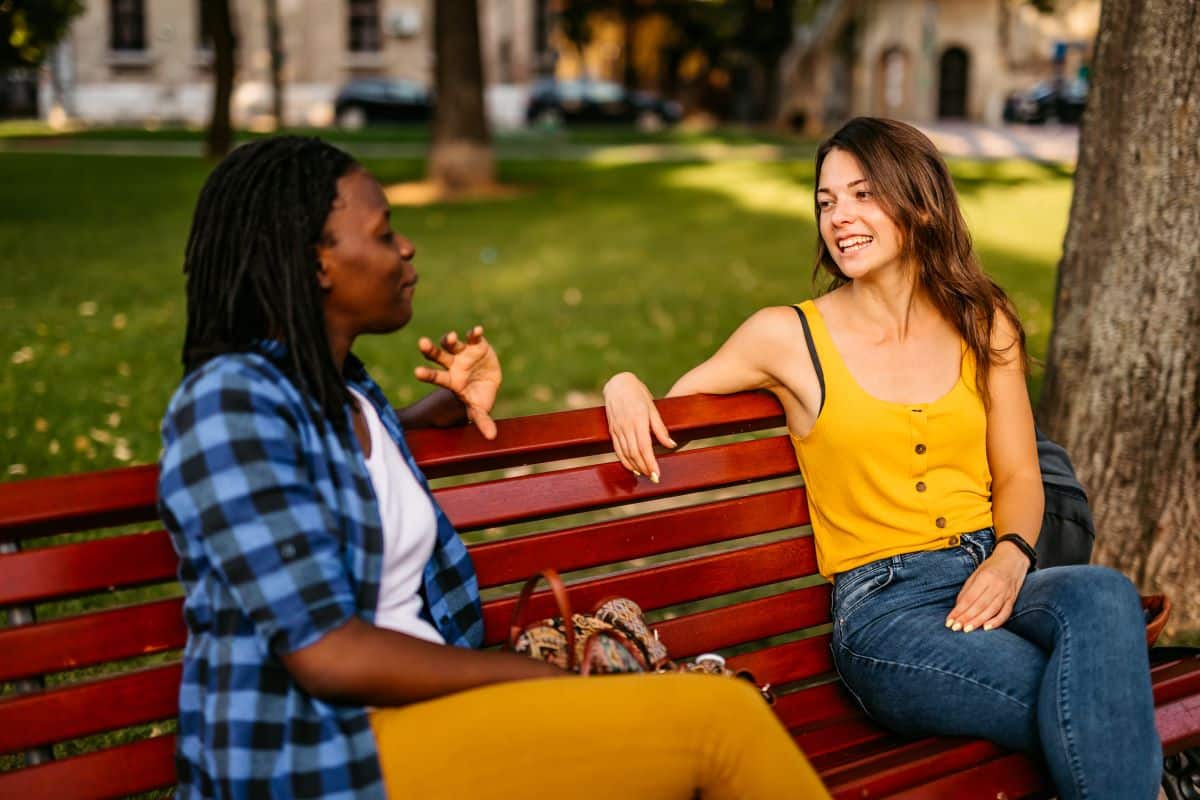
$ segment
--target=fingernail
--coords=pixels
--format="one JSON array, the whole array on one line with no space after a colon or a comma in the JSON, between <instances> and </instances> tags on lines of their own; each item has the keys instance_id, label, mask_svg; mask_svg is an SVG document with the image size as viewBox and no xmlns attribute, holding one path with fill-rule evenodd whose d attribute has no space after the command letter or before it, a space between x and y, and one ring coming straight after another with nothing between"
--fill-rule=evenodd
<instances>
[{"instance_id":1,"label":"fingernail","mask_svg":"<svg viewBox=\"0 0 1200 800\"><path fill-rule=\"evenodd\" d=\"M950 628L953 624L953 620L949 618L945 621L945 627Z\"/></svg>"},{"instance_id":2,"label":"fingernail","mask_svg":"<svg viewBox=\"0 0 1200 800\"><path fill-rule=\"evenodd\" d=\"M967 624L963 630L964 633L969 633L973 631L975 629L973 625Z\"/></svg>"},{"instance_id":3,"label":"fingernail","mask_svg":"<svg viewBox=\"0 0 1200 800\"><path fill-rule=\"evenodd\" d=\"M954 632L958 632L962 630L962 624L957 622L953 624L952 629Z\"/></svg>"},{"instance_id":4,"label":"fingernail","mask_svg":"<svg viewBox=\"0 0 1200 800\"><path fill-rule=\"evenodd\" d=\"M641 477L642 475L639 471L635 469L636 470L632 470L633 474L638 477Z\"/></svg>"},{"instance_id":5,"label":"fingernail","mask_svg":"<svg viewBox=\"0 0 1200 800\"><path fill-rule=\"evenodd\" d=\"M650 479L652 483L657 484L660 482L660 477L658 472L654 472L650 474Z\"/></svg>"},{"instance_id":6,"label":"fingernail","mask_svg":"<svg viewBox=\"0 0 1200 800\"><path fill-rule=\"evenodd\" d=\"M668 439L669 445L673 448L678 446L676 442L672 439Z\"/></svg>"},{"instance_id":7,"label":"fingernail","mask_svg":"<svg viewBox=\"0 0 1200 800\"><path fill-rule=\"evenodd\" d=\"M985 623L983 627L984 632L985 631L990 631L994 628L993 627L991 623Z\"/></svg>"}]
</instances>

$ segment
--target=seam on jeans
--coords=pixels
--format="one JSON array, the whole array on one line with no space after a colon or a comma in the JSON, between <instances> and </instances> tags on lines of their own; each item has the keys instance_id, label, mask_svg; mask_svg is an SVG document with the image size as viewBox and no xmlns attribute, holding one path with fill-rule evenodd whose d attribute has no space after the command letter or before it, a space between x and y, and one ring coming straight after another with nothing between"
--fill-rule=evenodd
<instances>
[{"instance_id":1,"label":"seam on jeans","mask_svg":"<svg viewBox=\"0 0 1200 800\"><path fill-rule=\"evenodd\" d=\"M1054 608L1047 604L1035 604L1023 609L1019 614L1010 615L1010 619L1033 612L1042 612L1048 614L1058 625L1060 632L1060 666L1055 677L1058 690L1059 702L1055 710L1059 725L1060 742L1067 755L1073 778L1081 800L1086 800L1090 795L1086 783L1086 778L1080 762L1071 728L1071 720L1067 713L1067 701L1066 676L1070 667L1070 629L1064 617Z\"/></svg>"},{"instance_id":2,"label":"seam on jeans","mask_svg":"<svg viewBox=\"0 0 1200 800\"><path fill-rule=\"evenodd\" d=\"M1027 710L1032 710L1033 707L999 689L992 687L972 678L942 668L925 665L911 664L868 656L856 652L845 644L839 643L838 646L852 657L865 661L887 666L909 669L914 671L939 673L976 686L999 696L1014 703Z\"/></svg>"}]
</instances>

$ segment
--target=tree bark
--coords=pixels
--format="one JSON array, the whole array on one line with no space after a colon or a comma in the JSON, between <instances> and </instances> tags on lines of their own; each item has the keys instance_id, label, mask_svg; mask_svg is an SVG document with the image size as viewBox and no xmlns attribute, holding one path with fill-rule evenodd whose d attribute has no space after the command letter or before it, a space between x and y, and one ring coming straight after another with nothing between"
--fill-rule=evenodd
<instances>
[{"instance_id":1,"label":"tree bark","mask_svg":"<svg viewBox=\"0 0 1200 800\"><path fill-rule=\"evenodd\" d=\"M477 4L476 0L440 0L434 4L435 73L436 101L431 149L428 164L428 178L452 192L461 192L493 182L495 174L493 154L484 105L484 87Z\"/></svg>"},{"instance_id":2,"label":"tree bark","mask_svg":"<svg viewBox=\"0 0 1200 800\"><path fill-rule=\"evenodd\" d=\"M221 158L231 150L233 140L230 107L235 70L235 54L236 44L232 24L230 0L202 0L202 12L212 37L214 90L210 123L205 140L205 153L210 158Z\"/></svg>"},{"instance_id":3,"label":"tree bark","mask_svg":"<svg viewBox=\"0 0 1200 800\"><path fill-rule=\"evenodd\" d=\"M1170 631L1200 631L1200 0L1104 0L1064 254L1059 270L1054 322L1039 417L1046 430L1072 453L1093 505L1097 526L1095 561L1122 569L1145 591L1166 592L1175 604Z\"/></svg>"},{"instance_id":4,"label":"tree bark","mask_svg":"<svg viewBox=\"0 0 1200 800\"><path fill-rule=\"evenodd\" d=\"M265 11L268 45L270 57L270 68L272 88L272 112L277 130L284 126L285 101L283 76L284 54L281 25L279 17L278 0L265 0Z\"/></svg>"}]
</instances>

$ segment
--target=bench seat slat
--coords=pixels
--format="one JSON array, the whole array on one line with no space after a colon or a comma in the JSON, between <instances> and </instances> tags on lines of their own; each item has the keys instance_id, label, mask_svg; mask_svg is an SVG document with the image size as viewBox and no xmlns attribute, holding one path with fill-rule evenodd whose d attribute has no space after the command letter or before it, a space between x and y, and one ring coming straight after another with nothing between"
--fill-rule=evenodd
<instances>
[{"instance_id":1,"label":"bench seat slat","mask_svg":"<svg viewBox=\"0 0 1200 800\"><path fill-rule=\"evenodd\" d=\"M1050 784L1043 770L1025 755L1011 753L1006 755L897 793L886 795L892 800L956 800L978 794L980 787L986 787L987 797L1007 797L1028 800L1053 797L1055 793L1049 789ZM944 767L940 765L936 773L944 771ZM835 800L841 800L842 795L835 795Z\"/></svg>"},{"instance_id":2,"label":"bench seat slat","mask_svg":"<svg viewBox=\"0 0 1200 800\"><path fill-rule=\"evenodd\" d=\"M1004 751L987 741L931 737L912 740L896 738L881 740L831 753L812 760L834 797L882 797L908 788L934 776L967 768L1001 756Z\"/></svg>"},{"instance_id":3,"label":"bench seat slat","mask_svg":"<svg viewBox=\"0 0 1200 800\"><path fill-rule=\"evenodd\" d=\"M0 584L0 606L31 604L38 601L72 596L92 591L174 580L177 574L178 558L165 531L154 531L0 555L0 573L6 577Z\"/></svg>"},{"instance_id":4,"label":"bench seat slat","mask_svg":"<svg viewBox=\"0 0 1200 800\"><path fill-rule=\"evenodd\" d=\"M663 477L659 484L636 478L617 461L600 464L438 489L433 492L458 531L467 531L665 497L678 494L797 474L796 456L786 436L774 437L717 446L659 456Z\"/></svg>"},{"instance_id":5,"label":"bench seat slat","mask_svg":"<svg viewBox=\"0 0 1200 800\"><path fill-rule=\"evenodd\" d=\"M1154 667L1151 672L1154 696L1156 705L1163 704L1183 697L1200 695L1200 656L1194 656Z\"/></svg>"},{"instance_id":6,"label":"bench seat slat","mask_svg":"<svg viewBox=\"0 0 1200 800\"><path fill-rule=\"evenodd\" d=\"M1171 755L1182 751L1200 747L1200 696L1195 695L1163 703L1156 708L1156 722L1166 756Z\"/></svg>"},{"instance_id":7,"label":"bench seat slat","mask_svg":"<svg viewBox=\"0 0 1200 800\"><path fill-rule=\"evenodd\" d=\"M428 477L436 477L613 452L603 408L591 408L497 421L499 434L495 441L484 440L473 427L414 430L406 435L412 451ZM777 400L767 392L754 392L731 396L699 395L655 401L664 422L678 441L753 431L783 426L784 418Z\"/></svg>"},{"instance_id":8,"label":"bench seat slat","mask_svg":"<svg viewBox=\"0 0 1200 800\"><path fill-rule=\"evenodd\" d=\"M663 621L653 625L672 656L681 658L778 635L821 624L827 616L830 590L825 584L760 598Z\"/></svg>"},{"instance_id":9,"label":"bench seat slat","mask_svg":"<svg viewBox=\"0 0 1200 800\"><path fill-rule=\"evenodd\" d=\"M480 544L471 548L471 555L482 587L489 587L526 579L549 565L562 572L669 552L804 525L809 521L804 489L796 487L570 528Z\"/></svg>"},{"instance_id":10,"label":"bench seat slat","mask_svg":"<svg viewBox=\"0 0 1200 800\"><path fill-rule=\"evenodd\" d=\"M784 725L790 729L799 729L805 725L829 719L864 713L840 682L829 682L786 694L779 695L774 706L774 711Z\"/></svg>"},{"instance_id":11,"label":"bench seat slat","mask_svg":"<svg viewBox=\"0 0 1200 800\"><path fill-rule=\"evenodd\" d=\"M816 758L827 753L889 737L891 734L874 723L861 713L842 718L835 718L803 726L797 729L789 729L795 742L809 757Z\"/></svg>"},{"instance_id":12,"label":"bench seat slat","mask_svg":"<svg viewBox=\"0 0 1200 800\"><path fill-rule=\"evenodd\" d=\"M184 647L186 632L182 617L182 598L164 600L78 615L48 622L0 629L0 680L9 680L75 668Z\"/></svg>"},{"instance_id":13,"label":"bench seat slat","mask_svg":"<svg viewBox=\"0 0 1200 800\"><path fill-rule=\"evenodd\" d=\"M130 672L113 677L94 680L0 699L0 753L15 752L127 726L176 717L182 665L175 663Z\"/></svg>"},{"instance_id":14,"label":"bench seat slat","mask_svg":"<svg viewBox=\"0 0 1200 800\"><path fill-rule=\"evenodd\" d=\"M589 610L603 599L617 595L635 598L646 611L812 574L815 569L815 554L810 537L802 537L696 558L655 567L619 573L573 584L568 589L574 610ZM485 644L496 644L506 640L516 599L515 595L484 603ZM544 590L533 595L525 613L525 623L554 615L557 611L551 593Z\"/></svg>"},{"instance_id":15,"label":"bench seat slat","mask_svg":"<svg viewBox=\"0 0 1200 800\"><path fill-rule=\"evenodd\" d=\"M57 798L63 800L102 800L130 795L173 785L176 781L174 762L175 736L168 734L6 773L0 773L0 798Z\"/></svg>"}]
</instances>

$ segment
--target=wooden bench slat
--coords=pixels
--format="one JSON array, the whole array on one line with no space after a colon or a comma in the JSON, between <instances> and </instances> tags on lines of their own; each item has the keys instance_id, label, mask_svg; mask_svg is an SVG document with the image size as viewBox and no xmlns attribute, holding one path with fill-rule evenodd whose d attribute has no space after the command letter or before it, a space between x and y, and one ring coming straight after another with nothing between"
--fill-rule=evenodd
<instances>
[{"instance_id":1,"label":"wooden bench slat","mask_svg":"<svg viewBox=\"0 0 1200 800\"><path fill-rule=\"evenodd\" d=\"M499 433L496 441L488 442L472 427L414 430L407 434L408 443L424 472L431 478L613 452L604 412L601 407L496 421ZM656 401L664 422L678 441L761 430L785 425L782 410L777 400L767 392L755 392L732 396L698 395Z\"/></svg>"},{"instance_id":2,"label":"wooden bench slat","mask_svg":"<svg viewBox=\"0 0 1200 800\"><path fill-rule=\"evenodd\" d=\"M665 497L695 491L796 474L795 452L786 436L768 438L717 446L659 456L663 480L658 484L636 478L617 461L543 473L438 489L434 494L458 531L467 531Z\"/></svg>"},{"instance_id":3,"label":"wooden bench slat","mask_svg":"<svg viewBox=\"0 0 1200 800\"><path fill-rule=\"evenodd\" d=\"M470 550L482 588L523 580L549 566L563 572L654 555L804 525L810 521L803 487L795 487L668 510L476 545Z\"/></svg>"},{"instance_id":4,"label":"wooden bench slat","mask_svg":"<svg viewBox=\"0 0 1200 800\"><path fill-rule=\"evenodd\" d=\"M574 610L589 610L605 598L616 596L635 597L645 611L720 595L812 574L816 567L811 537L802 537L705 556L659 566L614 574L572 584L568 589ZM496 644L506 640L516 598L511 596L484 603L485 644ZM544 590L533 595L527 609L525 623L557 614L550 591Z\"/></svg>"},{"instance_id":5,"label":"wooden bench slat","mask_svg":"<svg viewBox=\"0 0 1200 800\"><path fill-rule=\"evenodd\" d=\"M1182 751L1200 747L1200 694L1166 702L1156 708L1156 723L1166 755L1173 755Z\"/></svg>"},{"instance_id":6,"label":"wooden bench slat","mask_svg":"<svg viewBox=\"0 0 1200 800\"><path fill-rule=\"evenodd\" d=\"M802 690L779 695L773 709L784 725L790 729L800 729L806 725L824 720L855 715L863 715L862 710L839 682L829 682L810 687Z\"/></svg>"},{"instance_id":7,"label":"wooden bench slat","mask_svg":"<svg viewBox=\"0 0 1200 800\"><path fill-rule=\"evenodd\" d=\"M0 774L0 798L58 798L62 800L102 800L130 795L173 785L176 781L174 762L175 735L163 735L116 747L88 753L19 770Z\"/></svg>"},{"instance_id":8,"label":"wooden bench slat","mask_svg":"<svg viewBox=\"0 0 1200 800\"><path fill-rule=\"evenodd\" d=\"M835 718L803 726L797 729L788 729L797 745L811 758L816 758L827 753L891 736L888 732L872 722L865 716L860 713L844 718Z\"/></svg>"},{"instance_id":9,"label":"wooden bench slat","mask_svg":"<svg viewBox=\"0 0 1200 800\"><path fill-rule=\"evenodd\" d=\"M1155 666L1151 671L1154 696L1156 705L1164 704L1182 697L1200 695L1200 655Z\"/></svg>"},{"instance_id":10,"label":"wooden bench slat","mask_svg":"<svg viewBox=\"0 0 1200 800\"><path fill-rule=\"evenodd\" d=\"M132 725L176 717L182 665L176 663L131 672L115 676L0 699L0 753L18 752L40 746Z\"/></svg>"},{"instance_id":11,"label":"wooden bench slat","mask_svg":"<svg viewBox=\"0 0 1200 800\"><path fill-rule=\"evenodd\" d=\"M133 586L176 579L178 559L165 530L154 531L0 555L0 573L6 577L0 584L0 606L30 604L43 600L66 597L104 589Z\"/></svg>"},{"instance_id":12,"label":"wooden bench slat","mask_svg":"<svg viewBox=\"0 0 1200 800\"><path fill-rule=\"evenodd\" d=\"M833 669L829 648L830 635L826 634L795 641L736 656L729 660L729 666L736 669L748 669L757 679L777 686L826 674ZM781 712L780 717L787 724L792 724L793 718Z\"/></svg>"},{"instance_id":13,"label":"wooden bench slat","mask_svg":"<svg viewBox=\"0 0 1200 800\"><path fill-rule=\"evenodd\" d=\"M979 764L935 780L924 782L919 786L887 796L891 800L960 800L980 793L980 788L984 786L988 797L1007 797L1028 800L1053 797L1055 793L1052 789L1044 772L1030 758L1021 754L1012 753L982 764Z\"/></svg>"},{"instance_id":14,"label":"wooden bench slat","mask_svg":"<svg viewBox=\"0 0 1200 800\"><path fill-rule=\"evenodd\" d=\"M751 600L659 622L653 626L673 657L681 658L782 634L821 624L828 615L830 589L826 584Z\"/></svg>"},{"instance_id":15,"label":"wooden bench slat","mask_svg":"<svg viewBox=\"0 0 1200 800\"><path fill-rule=\"evenodd\" d=\"M84 474L38 479L0 485L0 539L18 539L153 520L157 519L156 498L157 464L138 467L123 468Z\"/></svg>"},{"instance_id":16,"label":"wooden bench slat","mask_svg":"<svg viewBox=\"0 0 1200 800\"><path fill-rule=\"evenodd\" d=\"M93 665L99 663L182 648L187 638L182 616L182 597L163 600L83 614L47 622L0 629L0 681L9 680Z\"/></svg>"},{"instance_id":17,"label":"wooden bench slat","mask_svg":"<svg viewBox=\"0 0 1200 800\"><path fill-rule=\"evenodd\" d=\"M908 788L934 776L967 768L1000 756L1005 752L987 741L931 737L912 740L880 740L815 759L813 764L822 763L818 770L834 797L882 797Z\"/></svg>"}]
</instances>

